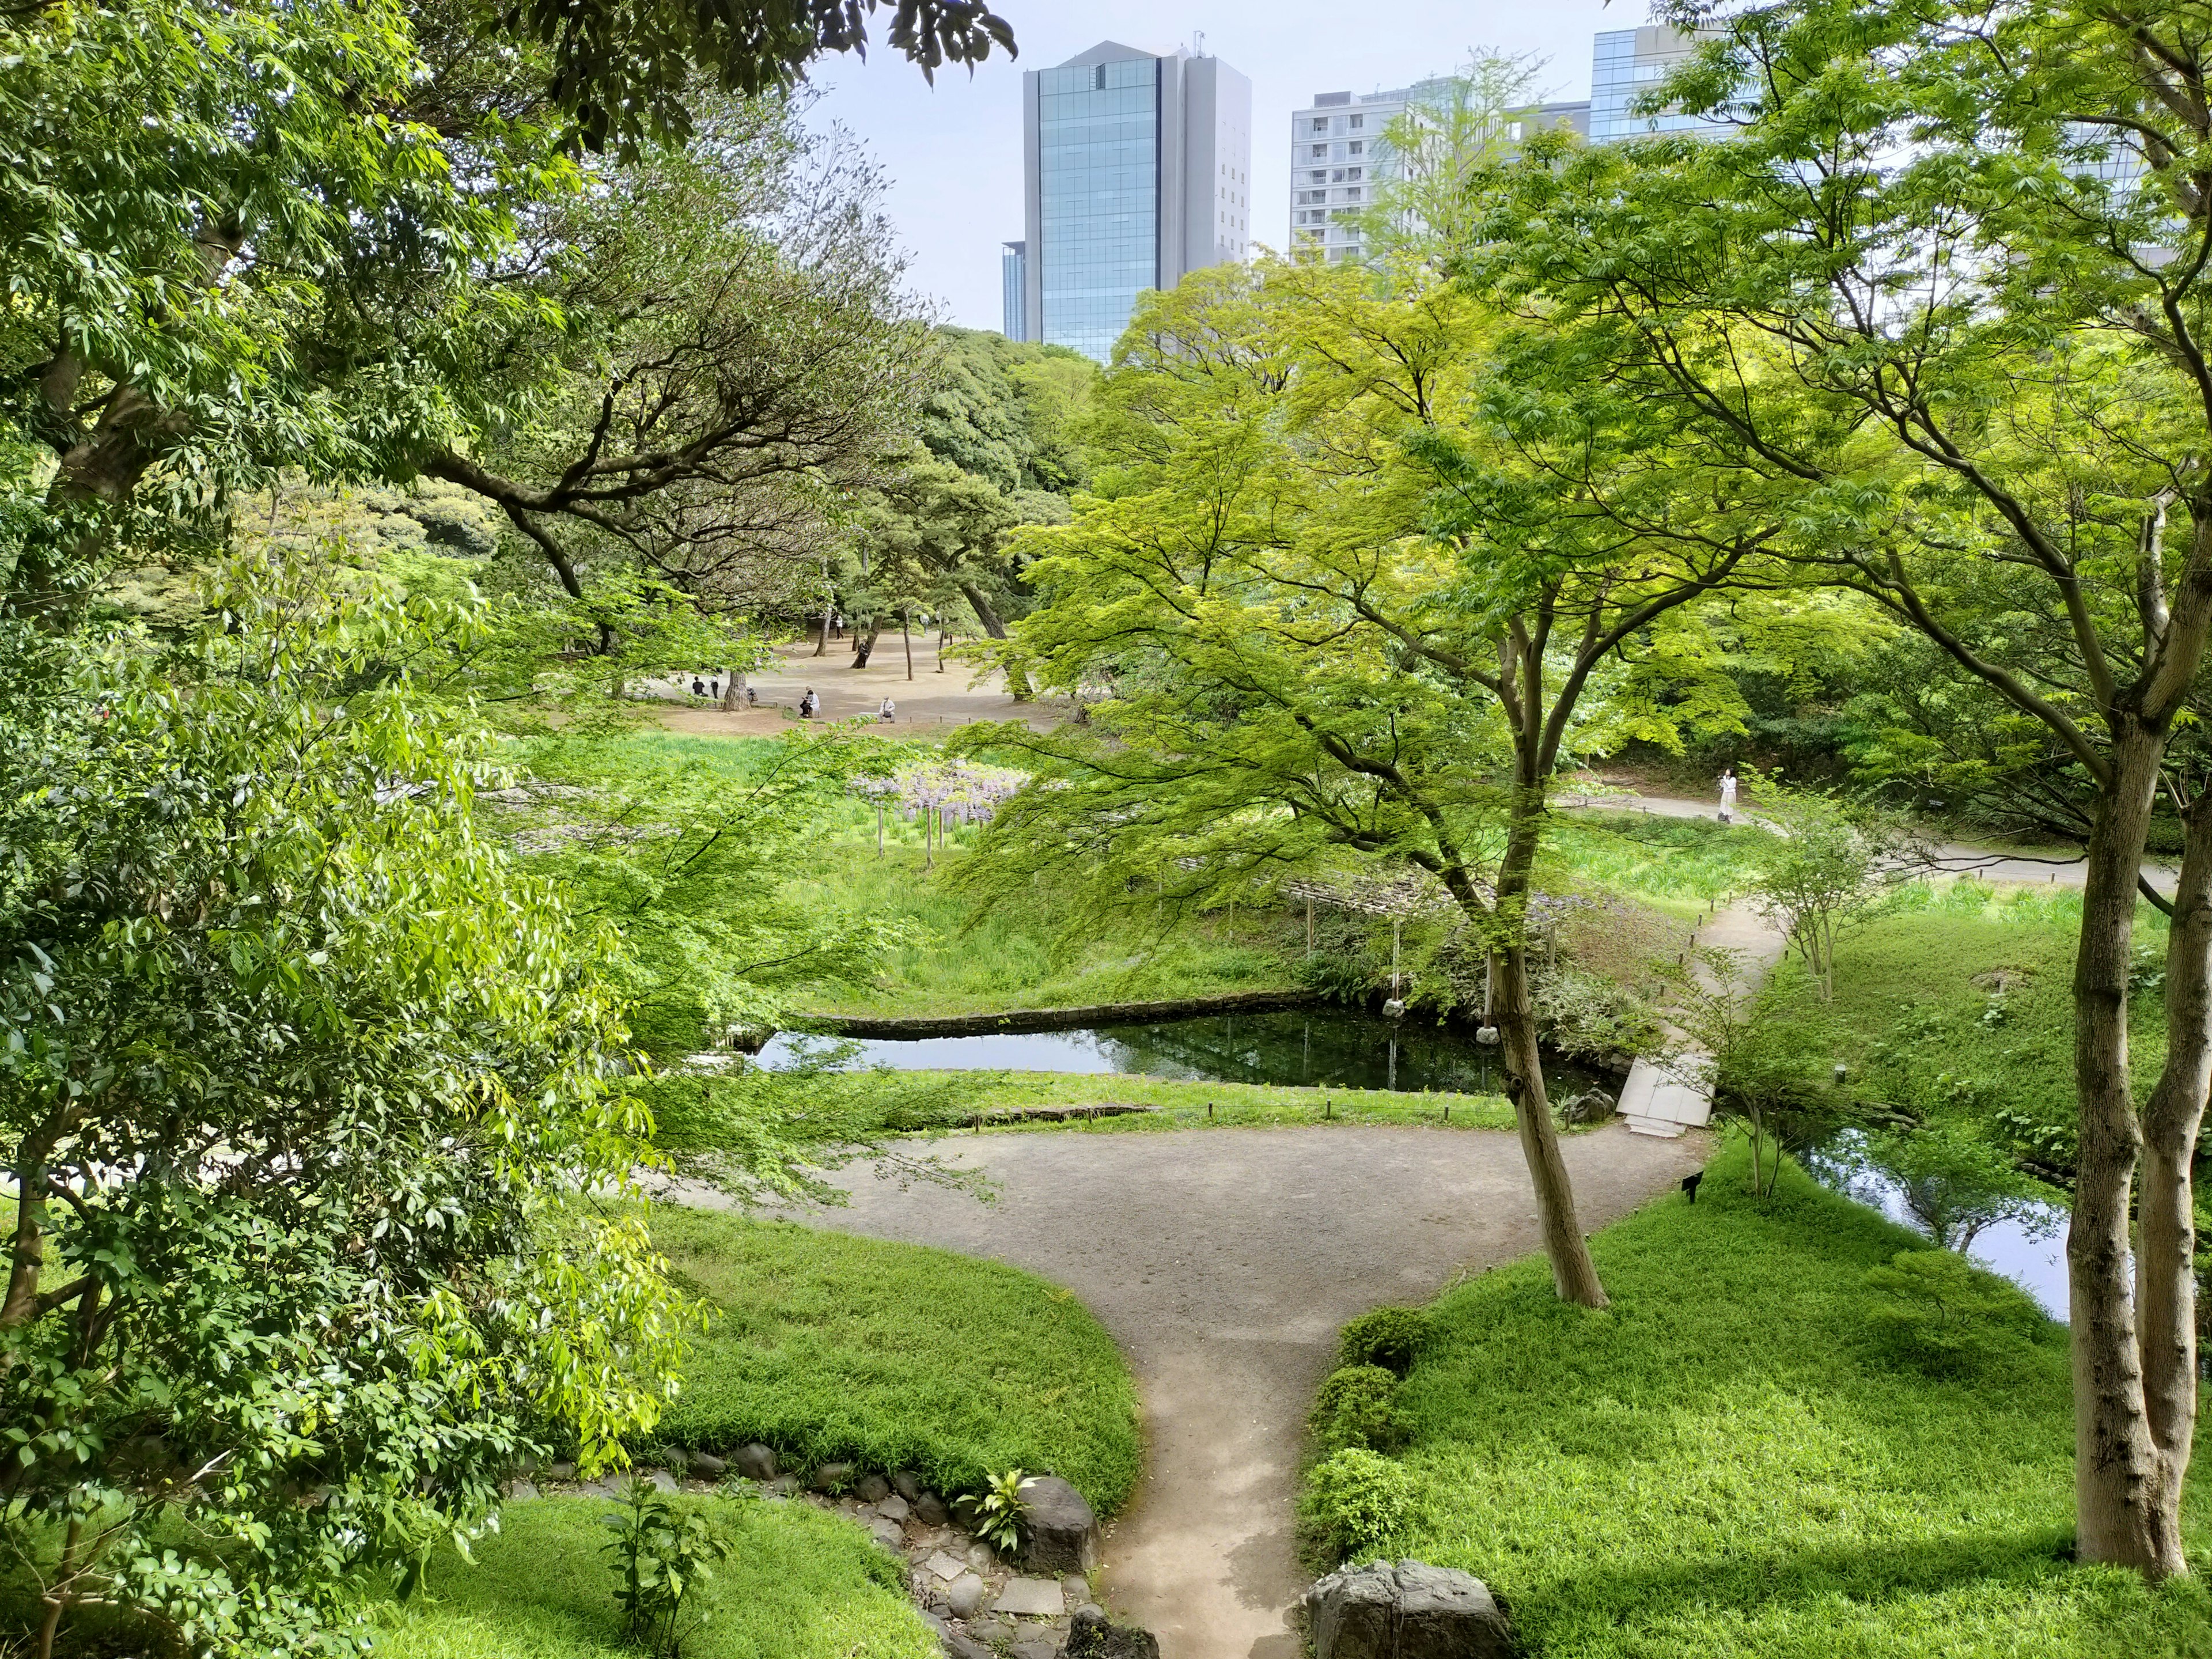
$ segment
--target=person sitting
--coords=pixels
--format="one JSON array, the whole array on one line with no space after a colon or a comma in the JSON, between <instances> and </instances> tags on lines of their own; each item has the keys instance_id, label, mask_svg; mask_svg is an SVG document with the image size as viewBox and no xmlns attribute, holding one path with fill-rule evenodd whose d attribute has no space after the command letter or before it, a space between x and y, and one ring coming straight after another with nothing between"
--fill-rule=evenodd
<instances>
[{"instance_id":1,"label":"person sitting","mask_svg":"<svg viewBox=\"0 0 2212 1659\"><path fill-rule=\"evenodd\" d=\"M696 697L703 697L705 694L705 687L702 679L695 675L691 682L691 693Z\"/></svg>"},{"instance_id":2,"label":"person sitting","mask_svg":"<svg viewBox=\"0 0 2212 1659\"><path fill-rule=\"evenodd\" d=\"M896 716L896 706L892 698L887 695L882 700L878 714L878 723L894 723Z\"/></svg>"}]
</instances>

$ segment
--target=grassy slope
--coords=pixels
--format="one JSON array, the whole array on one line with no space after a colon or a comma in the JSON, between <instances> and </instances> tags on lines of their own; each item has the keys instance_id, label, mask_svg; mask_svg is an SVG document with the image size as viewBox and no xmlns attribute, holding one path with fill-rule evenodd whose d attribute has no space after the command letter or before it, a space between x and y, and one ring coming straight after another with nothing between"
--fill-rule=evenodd
<instances>
[{"instance_id":1,"label":"grassy slope","mask_svg":"<svg viewBox=\"0 0 2212 1659\"><path fill-rule=\"evenodd\" d=\"M1289 923L1240 915L1235 938L1230 937L1225 917L1174 927L1163 939L1146 936L1136 925L1079 942L1060 940L1047 907L1000 902L980 911L974 901L953 890L946 878L951 863L969 855L957 846L926 873L919 848L895 848L881 860L867 843L826 845L817 882L840 902L908 919L920 929L921 941L895 952L874 986L864 991L824 986L802 1000L813 1011L917 1015L1176 999L1234 990L1281 988L1291 985Z\"/></svg>"},{"instance_id":2,"label":"grassy slope","mask_svg":"<svg viewBox=\"0 0 2212 1659\"><path fill-rule=\"evenodd\" d=\"M710 1450L762 1439L798 1465L852 1460L874 1469L914 1468L946 1492L979 1489L984 1473L1015 1467L1062 1474L1105 1513L1127 1498L1142 1458L1133 1384L1109 1337L1073 1295L1013 1267L931 1249L667 1206L653 1212L653 1237L683 1279L723 1312L689 1365L685 1390L662 1425L668 1440Z\"/></svg>"},{"instance_id":3,"label":"grassy slope","mask_svg":"<svg viewBox=\"0 0 2212 1659\"><path fill-rule=\"evenodd\" d=\"M1526 1262L1450 1292L1436 1305L1444 1334L1400 1394L1416 1426L1405 1461L1422 1488L1421 1513L1398 1552L1480 1573L1508 1601L1523 1639L1548 1659L1830 1659L1844 1654L1874 1659L2103 1659L2212 1653L2212 1601L2198 1581L2150 1593L2129 1575L2070 1566L2071 1424L2066 1352L2057 1327L2016 1360L1973 1381L1939 1381L1882 1360L1866 1342L1866 1268L1923 1242L1786 1170L1778 1196L1763 1205L1743 1194L1741 1151L1720 1159L1694 1208L1671 1197L1600 1233L1593 1247L1614 1305L1595 1316L1559 1304L1540 1261ZM2212 1474L2201 1457L2192 1475L2191 1553L2199 1574L2212 1567Z\"/></svg>"},{"instance_id":4,"label":"grassy slope","mask_svg":"<svg viewBox=\"0 0 2212 1659\"><path fill-rule=\"evenodd\" d=\"M1450 1093L1396 1093L1382 1090L1194 1082L1121 1075L1022 1072L966 1073L961 1098L963 1113L1036 1106L1127 1103L1152 1105L1152 1113L1076 1123L1067 1127L1082 1133L1130 1133L1205 1127L1299 1125L1329 1121L1353 1123L1423 1123L1474 1128L1511 1128L1515 1121L1510 1103L1501 1096Z\"/></svg>"},{"instance_id":5,"label":"grassy slope","mask_svg":"<svg viewBox=\"0 0 2212 1659\"><path fill-rule=\"evenodd\" d=\"M738 1551L702 1591L713 1617L683 1649L688 1659L935 1659L939 1645L899 1589L899 1569L854 1524L800 1504L738 1505L723 1499L692 1499L713 1505L737 1534ZM431 1570L432 1601L380 1611L375 1652L390 1659L618 1659L638 1652L623 1637L599 1517L611 1507L603 1499L541 1500L506 1510L500 1534L479 1541L473 1569L447 1553Z\"/></svg>"},{"instance_id":6,"label":"grassy slope","mask_svg":"<svg viewBox=\"0 0 2212 1659\"><path fill-rule=\"evenodd\" d=\"M1996 890L1960 882L1916 895L1919 902L1848 933L1838 949L1837 999L1824 1007L1794 959L1777 973L1771 998L1775 1020L1805 1034L1807 1053L1851 1066L1850 1092L1902 1104L1919 1115L1955 1110L1984 1121L2007 1114L2016 1139L2035 1141L2024 1125L2046 1124L2069 1140L2073 1110L2071 975L2079 920L2079 895L2026 888ZM2139 1090L2148 1090L2164 1059L2164 1010L2157 990L2146 988L2130 1000L2130 1063ZM2145 904L2137 918L2139 957L2162 957L2165 944L2163 921ZM1972 981L2000 968L2025 975L2027 982L1998 996Z\"/></svg>"}]
</instances>

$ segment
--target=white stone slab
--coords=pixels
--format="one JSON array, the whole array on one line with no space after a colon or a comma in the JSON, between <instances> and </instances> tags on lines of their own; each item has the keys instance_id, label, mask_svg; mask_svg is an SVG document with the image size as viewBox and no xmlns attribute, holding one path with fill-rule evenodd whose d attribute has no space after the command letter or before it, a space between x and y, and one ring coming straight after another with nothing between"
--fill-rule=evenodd
<instances>
[{"instance_id":1,"label":"white stone slab","mask_svg":"<svg viewBox=\"0 0 2212 1659\"><path fill-rule=\"evenodd\" d=\"M931 1556L923 1565L926 1570L941 1581L950 1583L968 1571L967 1563L942 1552Z\"/></svg>"},{"instance_id":2,"label":"white stone slab","mask_svg":"<svg viewBox=\"0 0 2212 1659\"><path fill-rule=\"evenodd\" d=\"M1011 1580L992 1604L994 1613L1032 1617L1057 1618L1066 1610L1061 1587L1056 1581L1036 1578L1018 1577Z\"/></svg>"}]
</instances>

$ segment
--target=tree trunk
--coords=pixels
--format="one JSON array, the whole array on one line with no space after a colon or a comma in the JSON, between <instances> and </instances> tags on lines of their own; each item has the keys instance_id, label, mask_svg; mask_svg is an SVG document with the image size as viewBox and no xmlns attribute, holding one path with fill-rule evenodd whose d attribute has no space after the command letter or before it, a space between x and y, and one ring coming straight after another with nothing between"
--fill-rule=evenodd
<instances>
[{"instance_id":1,"label":"tree trunk","mask_svg":"<svg viewBox=\"0 0 2212 1659\"><path fill-rule=\"evenodd\" d=\"M962 580L957 584L962 593L967 599L988 635L993 639L1004 641L1009 637L1006 628L977 585L970 581Z\"/></svg>"},{"instance_id":2,"label":"tree trunk","mask_svg":"<svg viewBox=\"0 0 2212 1659\"><path fill-rule=\"evenodd\" d=\"M1607 1306L1607 1297L1582 1231L1541 1071L1536 1020L1528 987L1525 937L1526 908L1544 807L1542 787L1528 778L1526 763L1513 796L1506 851L1498 868L1497 921L1505 932L1503 942L1490 951L1494 1018L1501 1037L1506 1068L1506 1085L1538 1203L1546 1249L1559 1297L1592 1309Z\"/></svg>"},{"instance_id":3,"label":"tree trunk","mask_svg":"<svg viewBox=\"0 0 2212 1659\"><path fill-rule=\"evenodd\" d=\"M945 653L949 641L949 618L941 613L939 639L936 672L942 673L945 672Z\"/></svg>"},{"instance_id":4,"label":"tree trunk","mask_svg":"<svg viewBox=\"0 0 2212 1659\"><path fill-rule=\"evenodd\" d=\"M860 629L857 625L854 630L855 647L853 666L856 671L866 668L880 633L879 620L871 617L864 637Z\"/></svg>"},{"instance_id":5,"label":"tree trunk","mask_svg":"<svg viewBox=\"0 0 2212 1659\"><path fill-rule=\"evenodd\" d=\"M1546 1251L1553 1270L1556 1293L1564 1300L1594 1309L1607 1307L1608 1301L1581 1231L1569 1176L1552 1118L1541 1072L1535 1019L1528 993L1524 947L1517 941L1492 954L1497 1020L1505 1061L1507 1092L1514 1109L1518 1133L1537 1200Z\"/></svg>"},{"instance_id":6,"label":"tree trunk","mask_svg":"<svg viewBox=\"0 0 2212 1659\"><path fill-rule=\"evenodd\" d=\"M2137 1320L2148 1426L2156 1462L2151 1498L2158 1537L2171 1548L2169 1571L2179 1571L2180 1511L2197 1411L2197 1352L2191 1168L2212 1077L2212 801L2200 797L2187 813L2187 835L2171 924L2165 994L2169 1045L2161 1073L2142 1113L2144 1159L2136 1273Z\"/></svg>"},{"instance_id":7,"label":"tree trunk","mask_svg":"<svg viewBox=\"0 0 2212 1659\"><path fill-rule=\"evenodd\" d=\"M816 657L824 657L830 637L831 620L834 611L834 595L832 599L825 602L817 647L811 654Z\"/></svg>"},{"instance_id":8,"label":"tree trunk","mask_svg":"<svg viewBox=\"0 0 2212 1659\"><path fill-rule=\"evenodd\" d=\"M734 712L743 708L742 696L744 677L733 672L726 680L721 706L724 712Z\"/></svg>"},{"instance_id":9,"label":"tree trunk","mask_svg":"<svg viewBox=\"0 0 2212 1659\"><path fill-rule=\"evenodd\" d=\"M900 613L902 646L905 656L906 678L910 683L914 678L914 670L908 616L907 611L902 607Z\"/></svg>"},{"instance_id":10,"label":"tree trunk","mask_svg":"<svg viewBox=\"0 0 2212 1659\"><path fill-rule=\"evenodd\" d=\"M2081 1561L2130 1566L2154 1578L2185 1570L2176 1520L2179 1494L2162 1494L2161 1462L2151 1434L2130 1274L2130 1194L2142 1139L2129 1079L2126 1006L2136 885L2163 744L2162 737L2129 714L2115 715L2111 777L2087 844L2081 931L2073 989L2079 1148L2072 1216L2067 1239L2076 1439L2077 1555Z\"/></svg>"}]
</instances>

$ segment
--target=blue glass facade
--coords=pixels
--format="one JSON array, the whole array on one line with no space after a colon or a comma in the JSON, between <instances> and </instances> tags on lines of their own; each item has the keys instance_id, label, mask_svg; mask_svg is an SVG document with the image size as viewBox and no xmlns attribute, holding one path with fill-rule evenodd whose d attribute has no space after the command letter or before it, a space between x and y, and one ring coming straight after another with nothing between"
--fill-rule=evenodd
<instances>
[{"instance_id":1,"label":"blue glass facade","mask_svg":"<svg viewBox=\"0 0 2212 1659\"><path fill-rule=\"evenodd\" d=\"M1644 115L1633 112L1638 101L1650 94L1696 50L1696 39L1664 27L1598 33L1594 40L1591 97L1588 132L1592 143L1606 143L1658 132L1683 131L1723 133L1734 131L1728 124L1684 114Z\"/></svg>"},{"instance_id":2,"label":"blue glass facade","mask_svg":"<svg viewBox=\"0 0 2212 1659\"><path fill-rule=\"evenodd\" d=\"M1159 285L1160 66L1157 59L1145 58L1052 69L1041 72L1038 86L1038 155L1041 214L1042 338L1104 361L1127 322L1139 292Z\"/></svg>"}]
</instances>

